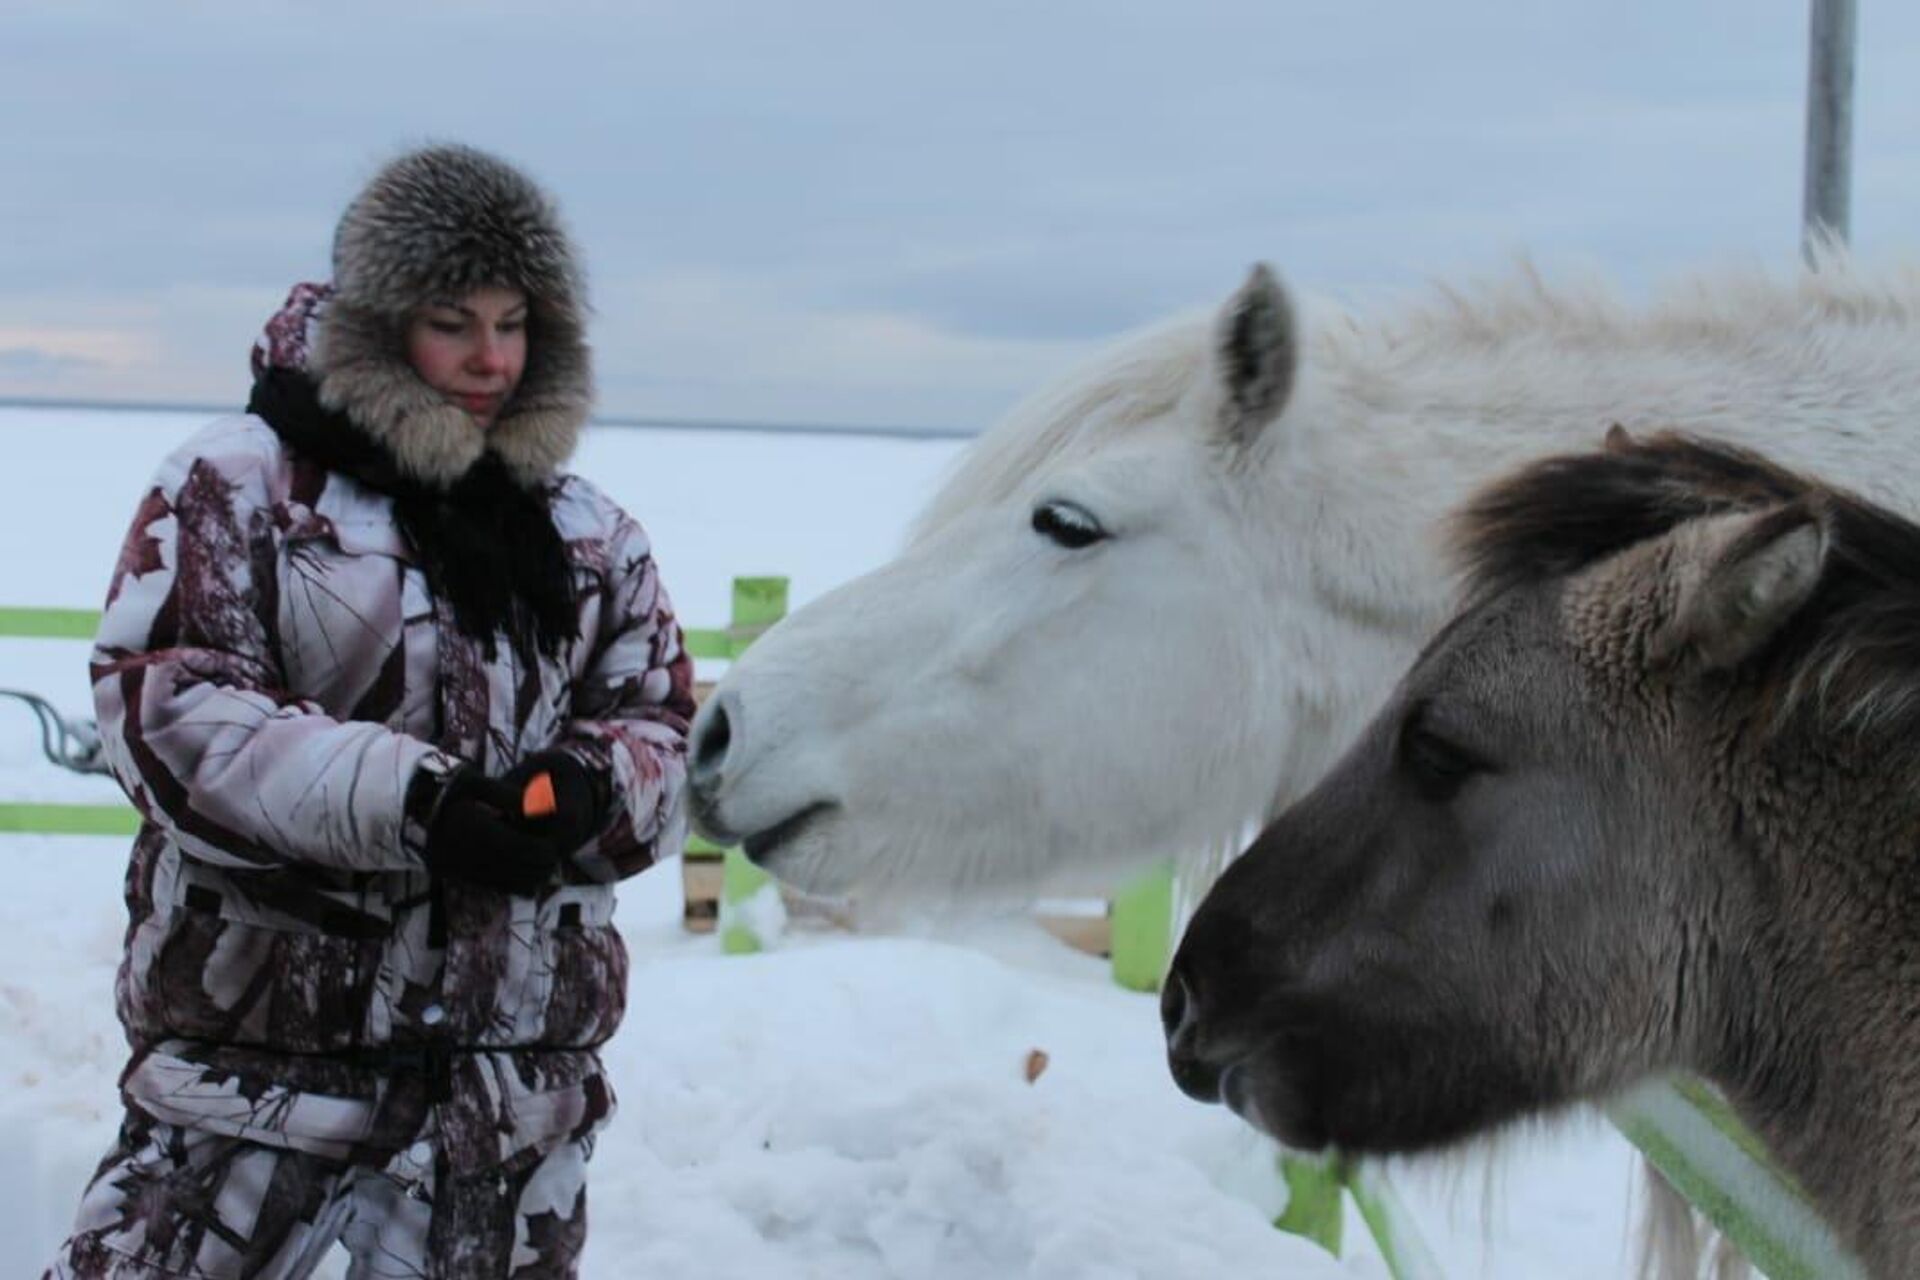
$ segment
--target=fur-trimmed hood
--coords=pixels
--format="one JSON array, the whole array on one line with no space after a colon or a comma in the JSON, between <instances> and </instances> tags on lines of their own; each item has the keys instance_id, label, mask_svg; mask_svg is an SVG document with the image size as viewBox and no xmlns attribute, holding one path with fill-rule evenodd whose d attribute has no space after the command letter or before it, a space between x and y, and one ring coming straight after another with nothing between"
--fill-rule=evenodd
<instances>
[{"instance_id":1,"label":"fur-trimmed hood","mask_svg":"<svg viewBox=\"0 0 1920 1280\"><path fill-rule=\"evenodd\" d=\"M384 167L349 205L337 227L333 248L334 296L319 314L309 366L324 406L343 413L389 452L403 472L432 487L447 488L489 449L499 456L518 483L531 486L549 480L571 455L592 403L591 356L585 338L585 287L581 264L551 199L525 175L489 154L461 145L439 145L407 153ZM405 356L405 328L415 310L435 300L454 300L485 285L518 288L529 298L528 354L521 382L488 431L421 380Z\"/></svg>"}]
</instances>

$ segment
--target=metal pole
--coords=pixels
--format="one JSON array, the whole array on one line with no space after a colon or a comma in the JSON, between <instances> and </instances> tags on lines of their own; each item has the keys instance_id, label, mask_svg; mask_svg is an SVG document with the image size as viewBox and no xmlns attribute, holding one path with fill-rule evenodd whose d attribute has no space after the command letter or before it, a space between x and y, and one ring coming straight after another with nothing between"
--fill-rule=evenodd
<instances>
[{"instance_id":1,"label":"metal pole","mask_svg":"<svg viewBox=\"0 0 1920 1280\"><path fill-rule=\"evenodd\" d=\"M1849 236L1852 111L1856 33L1856 0L1811 0L1810 53L1807 104L1805 173L1802 238L1803 255L1812 266L1815 244L1825 238L1844 245Z\"/></svg>"}]
</instances>

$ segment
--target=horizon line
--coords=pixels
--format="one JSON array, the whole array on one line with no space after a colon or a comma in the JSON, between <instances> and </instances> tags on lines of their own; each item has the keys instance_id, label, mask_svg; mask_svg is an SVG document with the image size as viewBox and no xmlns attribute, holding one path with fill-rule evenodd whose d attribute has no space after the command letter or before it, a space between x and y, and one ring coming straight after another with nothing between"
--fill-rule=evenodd
<instances>
[{"instance_id":1,"label":"horizon line","mask_svg":"<svg viewBox=\"0 0 1920 1280\"><path fill-rule=\"evenodd\" d=\"M645 415L595 415L589 416L586 426L623 429L708 431L789 435L825 435L920 440L973 440L980 433L951 427L784 422L718 419L675 418ZM85 411L190 413L217 416L245 413L244 405L178 401L146 401L0 395L0 409L44 409Z\"/></svg>"}]
</instances>

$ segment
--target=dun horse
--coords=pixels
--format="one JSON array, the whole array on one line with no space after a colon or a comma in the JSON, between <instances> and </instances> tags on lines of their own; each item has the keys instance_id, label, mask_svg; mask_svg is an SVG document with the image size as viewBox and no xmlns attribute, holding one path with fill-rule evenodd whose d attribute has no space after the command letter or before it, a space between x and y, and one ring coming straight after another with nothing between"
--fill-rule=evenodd
<instances>
[{"instance_id":1,"label":"dun horse","mask_svg":"<svg viewBox=\"0 0 1920 1280\"><path fill-rule=\"evenodd\" d=\"M1376 718L1324 780L1262 833L1205 898L1182 941L1163 1001L1173 1075L1189 1094L1226 1105L1286 1143L1380 1153L1430 1148L1528 1113L1609 1094L1653 1072L1682 1069L1716 1081L1877 1277L1920 1276L1920 528L1874 505L1731 447L1670 435L1638 443L1617 432L1602 451L1539 462L1477 496L1458 523L1469 603L1425 649Z\"/></svg>"}]
</instances>

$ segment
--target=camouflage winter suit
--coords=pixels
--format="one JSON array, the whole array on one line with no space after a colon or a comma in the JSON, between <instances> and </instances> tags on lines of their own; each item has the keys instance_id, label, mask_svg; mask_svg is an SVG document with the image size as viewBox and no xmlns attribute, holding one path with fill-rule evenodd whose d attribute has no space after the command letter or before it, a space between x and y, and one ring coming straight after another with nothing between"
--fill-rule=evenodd
<instances>
[{"instance_id":1,"label":"camouflage winter suit","mask_svg":"<svg viewBox=\"0 0 1920 1280\"><path fill-rule=\"evenodd\" d=\"M595 1049L615 1032L625 1007L626 951L611 923L614 883L678 848L692 669L641 529L584 480L560 478L552 504L579 586L580 638L560 659L526 667L505 642L490 662L429 594L382 494L289 454L264 422L242 416L213 423L165 463L134 520L114 576L92 666L100 725L115 772L143 816L125 890L131 918L116 999L133 1051L121 1082L128 1120L88 1192L55 1276L275 1276L313 1234L379 1230L390 1268L355 1275L570 1276L584 1229L584 1161L614 1102ZM529 752L558 745L611 772L615 802L607 825L538 897L516 897L425 873L420 826L404 805L414 773L472 760L497 776Z\"/></svg>"}]
</instances>

